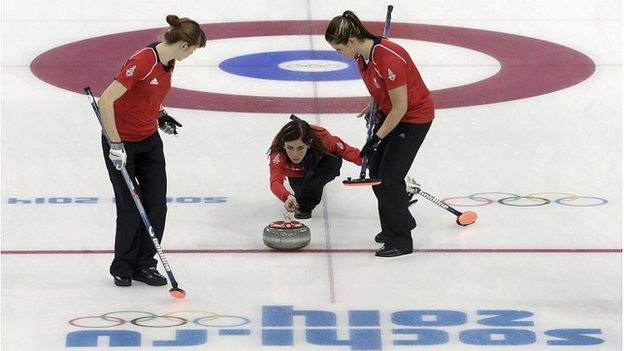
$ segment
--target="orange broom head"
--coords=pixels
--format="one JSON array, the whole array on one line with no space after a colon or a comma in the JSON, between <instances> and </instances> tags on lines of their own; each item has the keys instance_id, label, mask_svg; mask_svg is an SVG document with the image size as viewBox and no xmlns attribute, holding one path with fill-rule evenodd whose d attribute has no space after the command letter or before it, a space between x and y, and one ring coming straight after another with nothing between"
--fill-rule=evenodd
<instances>
[{"instance_id":1,"label":"orange broom head","mask_svg":"<svg viewBox=\"0 0 624 351\"><path fill-rule=\"evenodd\" d=\"M179 288L173 288L169 290L170 293L173 297L178 298L180 299L185 298L186 294L184 290Z\"/></svg>"},{"instance_id":2,"label":"orange broom head","mask_svg":"<svg viewBox=\"0 0 624 351\"><path fill-rule=\"evenodd\" d=\"M475 223L478 217L476 212L471 211L467 211L458 216L457 219L458 224L465 226Z\"/></svg>"},{"instance_id":3,"label":"orange broom head","mask_svg":"<svg viewBox=\"0 0 624 351\"><path fill-rule=\"evenodd\" d=\"M381 179L353 179L349 178L345 180L344 179L343 184L346 186L373 186L381 184Z\"/></svg>"}]
</instances>

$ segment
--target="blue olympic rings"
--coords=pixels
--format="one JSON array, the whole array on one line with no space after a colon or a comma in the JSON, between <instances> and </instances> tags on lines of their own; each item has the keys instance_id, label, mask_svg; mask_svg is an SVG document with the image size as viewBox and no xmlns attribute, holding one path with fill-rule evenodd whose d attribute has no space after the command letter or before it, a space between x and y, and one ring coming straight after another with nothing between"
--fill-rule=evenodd
<instances>
[{"instance_id":1,"label":"blue olympic rings","mask_svg":"<svg viewBox=\"0 0 624 351\"><path fill-rule=\"evenodd\" d=\"M553 202L564 206L575 207L589 207L600 206L608 203L608 200L604 198L591 196L580 196L568 193L552 192L533 193L526 195L520 195L512 193L502 192L481 192L462 197L450 197L442 200L446 205L458 207L475 207L486 206L496 202L502 205L514 207L537 207L547 205ZM547 197L552 195L563 196L556 199L551 199ZM500 195L493 199L488 195ZM466 203L467 199L471 203Z\"/></svg>"},{"instance_id":2,"label":"blue olympic rings","mask_svg":"<svg viewBox=\"0 0 624 351\"><path fill-rule=\"evenodd\" d=\"M239 327L251 323L250 319L241 316L223 315L208 311L184 310L171 312L162 315L158 315L150 312L142 311L115 311L102 314L98 316L87 316L74 318L68 321L69 325L82 328L113 328L128 323L132 324L139 327L152 328L169 328L181 326L190 322L204 327L223 328ZM191 319L181 317L178 315L188 313L201 316ZM132 318L135 314L139 314L143 316ZM220 319L222 322L212 322ZM122 319L119 315L126 317ZM86 322L88 320L92 321L90 323Z\"/></svg>"}]
</instances>

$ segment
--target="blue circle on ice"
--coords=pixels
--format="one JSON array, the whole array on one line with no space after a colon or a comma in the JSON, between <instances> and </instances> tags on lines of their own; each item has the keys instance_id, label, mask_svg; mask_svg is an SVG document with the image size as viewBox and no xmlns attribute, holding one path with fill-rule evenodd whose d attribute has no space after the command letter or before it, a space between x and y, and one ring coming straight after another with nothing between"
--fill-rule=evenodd
<instances>
[{"instance_id":1,"label":"blue circle on ice","mask_svg":"<svg viewBox=\"0 0 624 351\"><path fill-rule=\"evenodd\" d=\"M334 51L302 50L304 51L286 51L258 53L239 56L228 59L218 64L221 69L229 73L247 77L273 80L296 81L332 81L361 79L353 58L349 59L338 54Z\"/></svg>"}]
</instances>

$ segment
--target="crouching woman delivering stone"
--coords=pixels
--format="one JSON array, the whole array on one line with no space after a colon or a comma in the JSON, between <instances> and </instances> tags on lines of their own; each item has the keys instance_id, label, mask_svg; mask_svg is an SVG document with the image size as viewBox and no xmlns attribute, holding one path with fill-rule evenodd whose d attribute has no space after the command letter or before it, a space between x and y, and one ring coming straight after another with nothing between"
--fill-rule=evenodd
<instances>
[{"instance_id":1,"label":"crouching woman delivering stone","mask_svg":"<svg viewBox=\"0 0 624 351\"><path fill-rule=\"evenodd\" d=\"M312 210L320 203L324 186L339 175L343 159L361 166L362 160L359 156L360 150L347 144L338 137L330 134L327 130L319 126L310 124L291 114L291 121L281 128L268 151L270 166L270 187L272 191L284 204L285 209L289 212L295 212L295 219L310 219ZM283 184L286 176L294 193L289 192Z\"/></svg>"}]
</instances>

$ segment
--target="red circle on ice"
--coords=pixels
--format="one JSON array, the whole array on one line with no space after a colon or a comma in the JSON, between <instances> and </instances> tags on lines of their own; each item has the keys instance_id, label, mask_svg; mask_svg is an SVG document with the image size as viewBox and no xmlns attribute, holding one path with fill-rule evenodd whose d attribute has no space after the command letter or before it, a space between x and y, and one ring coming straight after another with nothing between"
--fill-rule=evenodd
<instances>
[{"instance_id":1,"label":"red circle on ice","mask_svg":"<svg viewBox=\"0 0 624 351\"><path fill-rule=\"evenodd\" d=\"M391 38L417 40L446 44L475 50L490 56L499 61L501 68L495 75L470 84L432 91L436 109L471 106L516 100L540 95L563 89L579 83L591 76L595 70L595 65L589 57L571 48L538 39L504 33L465 28L420 24L392 23ZM90 86L95 94L99 95L109 84L125 60L135 51L158 38L164 28L157 28L115 34L83 40L57 47L41 54L31 64L31 69L36 76L53 85L82 94L84 86ZM275 113L358 113L371 97L336 97L318 98L249 96L199 91L172 87L165 101L165 105L171 107L219 111ZM268 21L262 22L218 23L201 25L209 40L250 37L249 45L253 45L253 37L262 36L305 35L323 35L328 21ZM383 23L371 22L365 24L375 33L382 33ZM210 56L210 41L205 49Z\"/></svg>"}]
</instances>

